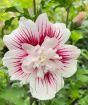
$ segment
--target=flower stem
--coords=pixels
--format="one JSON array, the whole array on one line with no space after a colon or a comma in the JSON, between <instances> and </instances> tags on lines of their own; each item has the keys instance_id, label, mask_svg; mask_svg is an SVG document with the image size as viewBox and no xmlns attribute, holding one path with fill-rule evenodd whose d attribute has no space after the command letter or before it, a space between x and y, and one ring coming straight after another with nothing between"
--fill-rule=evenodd
<instances>
[{"instance_id":1,"label":"flower stem","mask_svg":"<svg viewBox=\"0 0 88 105\"><path fill-rule=\"evenodd\" d=\"M32 97L31 93L29 93L29 98L30 96L29 101L30 102L29 105L32 105L34 101L36 105L40 105L40 100L37 99Z\"/></svg>"},{"instance_id":2,"label":"flower stem","mask_svg":"<svg viewBox=\"0 0 88 105\"><path fill-rule=\"evenodd\" d=\"M72 0L72 1L66 9L67 13L66 22L66 27L68 27L69 20L69 16L71 7L74 0Z\"/></svg>"},{"instance_id":3,"label":"flower stem","mask_svg":"<svg viewBox=\"0 0 88 105\"><path fill-rule=\"evenodd\" d=\"M36 99L36 101L35 99L36 105L40 105L40 101Z\"/></svg>"},{"instance_id":4,"label":"flower stem","mask_svg":"<svg viewBox=\"0 0 88 105\"><path fill-rule=\"evenodd\" d=\"M29 99L30 104L28 105L32 105L34 101L34 99L31 94L32 93L29 93L30 101Z\"/></svg>"},{"instance_id":5,"label":"flower stem","mask_svg":"<svg viewBox=\"0 0 88 105\"><path fill-rule=\"evenodd\" d=\"M33 0L33 7L34 15L36 15L36 0Z\"/></svg>"},{"instance_id":6,"label":"flower stem","mask_svg":"<svg viewBox=\"0 0 88 105\"><path fill-rule=\"evenodd\" d=\"M67 13L66 22L66 26L68 26L68 22L69 16L70 8L67 8Z\"/></svg>"}]
</instances>

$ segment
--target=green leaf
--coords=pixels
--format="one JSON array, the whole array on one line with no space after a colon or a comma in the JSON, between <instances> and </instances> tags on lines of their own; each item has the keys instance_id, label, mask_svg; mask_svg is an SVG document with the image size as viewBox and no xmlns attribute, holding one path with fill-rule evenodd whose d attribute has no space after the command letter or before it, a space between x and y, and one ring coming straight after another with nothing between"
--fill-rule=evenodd
<instances>
[{"instance_id":1,"label":"green leaf","mask_svg":"<svg viewBox=\"0 0 88 105\"><path fill-rule=\"evenodd\" d=\"M24 97L24 93L25 93L24 89L20 88L6 88L8 89L4 89L0 94L0 98L1 98L10 102L16 105L25 105L23 97Z\"/></svg>"},{"instance_id":2,"label":"green leaf","mask_svg":"<svg viewBox=\"0 0 88 105\"><path fill-rule=\"evenodd\" d=\"M6 8L5 12L20 12L16 9L17 8L13 6L13 7Z\"/></svg>"},{"instance_id":3,"label":"green leaf","mask_svg":"<svg viewBox=\"0 0 88 105\"><path fill-rule=\"evenodd\" d=\"M88 70L78 70L77 75L76 75L78 80L80 80L82 82L88 82Z\"/></svg>"},{"instance_id":4,"label":"green leaf","mask_svg":"<svg viewBox=\"0 0 88 105\"><path fill-rule=\"evenodd\" d=\"M4 99L0 98L0 105L6 105L6 101Z\"/></svg>"},{"instance_id":5,"label":"green leaf","mask_svg":"<svg viewBox=\"0 0 88 105\"><path fill-rule=\"evenodd\" d=\"M77 42L79 40L83 38L83 35L77 31L72 31L71 36L71 38L73 42Z\"/></svg>"},{"instance_id":6,"label":"green leaf","mask_svg":"<svg viewBox=\"0 0 88 105\"><path fill-rule=\"evenodd\" d=\"M33 0L20 0L22 1L18 0L16 0L14 1L18 3L22 6L20 7L27 8L31 8L33 4Z\"/></svg>"},{"instance_id":7,"label":"green leaf","mask_svg":"<svg viewBox=\"0 0 88 105\"><path fill-rule=\"evenodd\" d=\"M88 105L88 94L86 92L86 96L83 97L78 101L79 105Z\"/></svg>"},{"instance_id":8,"label":"green leaf","mask_svg":"<svg viewBox=\"0 0 88 105\"><path fill-rule=\"evenodd\" d=\"M88 51L86 50L82 50L81 54L82 54L83 57L87 60L88 60Z\"/></svg>"}]
</instances>

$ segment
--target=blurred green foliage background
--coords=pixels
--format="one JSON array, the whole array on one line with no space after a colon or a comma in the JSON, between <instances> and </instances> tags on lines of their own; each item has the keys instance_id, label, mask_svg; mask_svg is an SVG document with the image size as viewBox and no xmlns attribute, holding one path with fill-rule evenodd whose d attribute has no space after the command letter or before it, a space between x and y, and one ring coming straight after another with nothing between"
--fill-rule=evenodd
<instances>
[{"instance_id":1,"label":"blurred green foliage background","mask_svg":"<svg viewBox=\"0 0 88 105\"><path fill-rule=\"evenodd\" d=\"M37 16L43 12L45 12L48 14L50 21L55 22L62 22L66 24L67 26L71 31L71 36L69 41L67 42L69 43L78 46L81 50L81 54L78 61L78 70L76 74L70 78L69 79L65 79L65 87L58 92L53 100L46 101L42 101L41 104L42 105L88 105L88 0L36 0L36 15L34 14L33 5L33 0L0 0L0 105L29 105L29 93L28 86L26 85L22 86L16 81L10 81L7 71L7 68L3 67L2 60L1 60L4 54L8 49L6 47L3 42L3 36L10 33L13 30L18 26L18 22L20 17L23 16L30 19L35 20Z\"/></svg>"}]
</instances>

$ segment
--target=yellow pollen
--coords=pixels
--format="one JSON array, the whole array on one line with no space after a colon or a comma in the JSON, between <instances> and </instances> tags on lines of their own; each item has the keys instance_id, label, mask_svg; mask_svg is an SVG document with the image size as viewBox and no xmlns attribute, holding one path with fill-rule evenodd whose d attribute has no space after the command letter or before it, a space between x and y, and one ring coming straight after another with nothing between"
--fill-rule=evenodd
<instances>
[{"instance_id":1,"label":"yellow pollen","mask_svg":"<svg viewBox=\"0 0 88 105\"><path fill-rule=\"evenodd\" d=\"M47 59L47 57L46 56L42 54L41 56L40 54L39 60L41 64L45 63Z\"/></svg>"}]
</instances>

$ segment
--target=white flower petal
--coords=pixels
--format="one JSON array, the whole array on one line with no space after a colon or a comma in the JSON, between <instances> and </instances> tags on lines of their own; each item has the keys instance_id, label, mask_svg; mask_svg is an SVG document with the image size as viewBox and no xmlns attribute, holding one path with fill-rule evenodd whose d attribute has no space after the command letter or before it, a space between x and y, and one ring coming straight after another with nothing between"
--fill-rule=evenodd
<instances>
[{"instance_id":1,"label":"white flower petal","mask_svg":"<svg viewBox=\"0 0 88 105\"><path fill-rule=\"evenodd\" d=\"M33 45L37 45L38 43L39 38L38 31L36 24L30 20L29 19L21 18L19 22L19 27L15 30L9 35L5 35L3 39L3 40L5 44L9 49L13 49L20 48L21 49L22 48L22 44L25 43L27 43Z\"/></svg>"},{"instance_id":2,"label":"white flower petal","mask_svg":"<svg viewBox=\"0 0 88 105\"><path fill-rule=\"evenodd\" d=\"M35 47L29 44L24 44L26 43L22 44L22 48L26 51L28 52L26 53L30 53L29 54L33 52L34 48Z\"/></svg>"},{"instance_id":3,"label":"white flower petal","mask_svg":"<svg viewBox=\"0 0 88 105\"><path fill-rule=\"evenodd\" d=\"M70 37L70 33L69 29L67 29L65 24L63 23L58 23L54 24L54 31L55 31L54 35L58 40L58 44L62 44L66 42L69 38Z\"/></svg>"},{"instance_id":4,"label":"white flower petal","mask_svg":"<svg viewBox=\"0 0 88 105\"><path fill-rule=\"evenodd\" d=\"M33 63L31 61L29 65L29 62L24 63L24 61L22 65L22 70L26 73L31 73L33 70Z\"/></svg>"},{"instance_id":5,"label":"white flower petal","mask_svg":"<svg viewBox=\"0 0 88 105\"><path fill-rule=\"evenodd\" d=\"M37 71L37 77L42 78L44 78L44 72L43 68L39 67Z\"/></svg>"},{"instance_id":6,"label":"white flower petal","mask_svg":"<svg viewBox=\"0 0 88 105\"><path fill-rule=\"evenodd\" d=\"M66 78L70 77L75 74L75 73L77 70L77 60L69 60L69 63L68 61L65 65L64 63L65 67L64 70L62 72L62 76Z\"/></svg>"},{"instance_id":7,"label":"white flower petal","mask_svg":"<svg viewBox=\"0 0 88 105\"><path fill-rule=\"evenodd\" d=\"M61 46L59 49L58 47L57 54L62 57L62 61L72 59L77 59L79 56L81 51L79 51L81 50L76 47L72 45L63 45L65 46Z\"/></svg>"},{"instance_id":8,"label":"white flower petal","mask_svg":"<svg viewBox=\"0 0 88 105\"><path fill-rule=\"evenodd\" d=\"M46 65L44 72L47 73L45 72L51 71L55 72L56 71L58 66L56 62L49 60Z\"/></svg>"},{"instance_id":9,"label":"white flower petal","mask_svg":"<svg viewBox=\"0 0 88 105\"><path fill-rule=\"evenodd\" d=\"M43 47L46 48L53 48L58 44L58 40L55 38L51 38L47 36L46 36L43 43L42 44Z\"/></svg>"},{"instance_id":10,"label":"white flower petal","mask_svg":"<svg viewBox=\"0 0 88 105\"><path fill-rule=\"evenodd\" d=\"M21 61L22 59L23 58L27 56L25 52L23 50L18 49L14 50L11 50L9 51L5 54L3 60L2 58L4 66L8 67L8 72L11 77L11 80L18 80L25 81L27 84L27 79L29 78L29 74L24 73L21 67L22 63Z\"/></svg>"},{"instance_id":11,"label":"white flower petal","mask_svg":"<svg viewBox=\"0 0 88 105\"><path fill-rule=\"evenodd\" d=\"M22 50L18 49L14 50L11 50L7 52L4 56L2 60L3 60L3 64L8 67L9 67L9 68L17 65L21 63L21 59L25 57L26 57L26 53Z\"/></svg>"},{"instance_id":12,"label":"white flower petal","mask_svg":"<svg viewBox=\"0 0 88 105\"><path fill-rule=\"evenodd\" d=\"M52 37L54 37L58 39L58 43L59 45L65 43L68 39L70 35L70 33L69 29L67 29L65 24L61 23L56 23L54 24L49 22L47 15L44 13L40 15L39 16L36 21L37 27L38 25L38 29L40 36L40 44L42 44L42 41L43 43L45 37L47 36Z\"/></svg>"},{"instance_id":13,"label":"white flower petal","mask_svg":"<svg viewBox=\"0 0 88 105\"><path fill-rule=\"evenodd\" d=\"M62 78L59 76L54 75L56 74L49 74L47 73L44 77L44 79L40 78L37 78L36 75L34 77L34 73L32 77L31 75L30 84L30 90L33 97L38 99L41 100L46 100L54 98L57 91L58 91L64 86L64 82Z\"/></svg>"},{"instance_id":14,"label":"white flower petal","mask_svg":"<svg viewBox=\"0 0 88 105\"><path fill-rule=\"evenodd\" d=\"M36 60L37 59L33 56L30 55L28 56L23 59L22 60L22 69L25 73L29 73L33 72L33 67L34 63Z\"/></svg>"},{"instance_id":15,"label":"white flower petal","mask_svg":"<svg viewBox=\"0 0 88 105\"><path fill-rule=\"evenodd\" d=\"M73 75L77 70L77 60L76 60L79 56L80 55L80 51L77 47L70 45L65 45L61 46L59 49L58 47L57 54L62 57L60 60L62 63L62 68L61 66L62 70L61 68L60 72L61 70L64 77L69 77Z\"/></svg>"},{"instance_id":16,"label":"white flower petal","mask_svg":"<svg viewBox=\"0 0 88 105\"><path fill-rule=\"evenodd\" d=\"M39 33L44 34L44 32L45 32L48 21L48 18L46 13L42 13L44 14L40 14L37 19L36 21L36 25L37 23Z\"/></svg>"},{"instance_id":17,"label":"white flower petal","mask_svg":"<svg viewBox=\"0 0 88 105\"><path fill-rule=\"evenodd\" d=\"M38 26L38 30L40 38L40 44L42 44L42 42L43 42L45 37L47 36L52 37L54 36L53 25L53 24L49 22L48 18L46 13L44 13L40 15L39 16L36 21L36 25Z\"/></svg>"}]
</instances>

